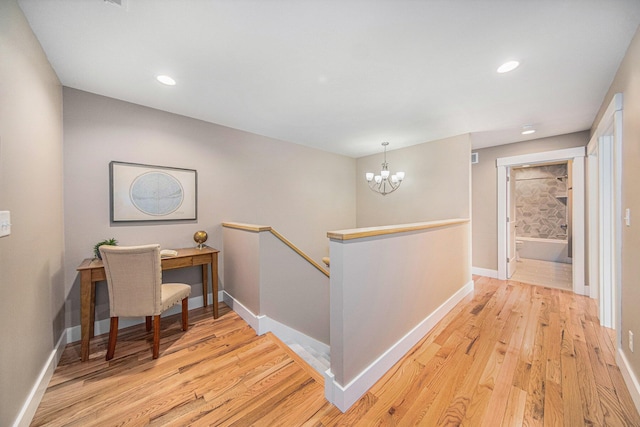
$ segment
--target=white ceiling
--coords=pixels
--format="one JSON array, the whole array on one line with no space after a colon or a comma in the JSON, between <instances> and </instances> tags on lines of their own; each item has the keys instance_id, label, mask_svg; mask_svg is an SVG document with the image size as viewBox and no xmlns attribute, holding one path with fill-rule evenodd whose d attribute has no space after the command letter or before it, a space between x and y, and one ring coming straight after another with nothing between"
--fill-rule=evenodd
<instances>
[{"instance_id":1,"label":"white ceiling","mask_svg":"<svg viewBox=\"0 0 640 427\"><path fill-rule=\"evenodd\" d=\"M589 129L640 21L640 1L636 0L194 0L123 0L123 8L101 0L18 0L63 85L295 143L355 157L381 152L380 142L389 140L392 149L471 132L475 148L579 131ZM494 70L508 59L518 59L522 65L511 73L499 75ZM155 81L157 74L170 74L178 83L172 88ZM523 125L534 124L538 132L528 137L519 134Z\"/></svg>"}]
</instances>

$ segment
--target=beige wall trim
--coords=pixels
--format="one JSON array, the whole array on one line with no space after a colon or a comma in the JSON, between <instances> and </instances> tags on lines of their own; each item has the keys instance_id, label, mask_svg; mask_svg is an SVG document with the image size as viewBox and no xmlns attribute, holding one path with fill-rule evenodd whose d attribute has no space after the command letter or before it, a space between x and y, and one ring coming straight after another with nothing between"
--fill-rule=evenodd
<instances>
[{"instance_id":1,"label":"beige wall trim","mask_svg":"<svg viewBox=\"0 0 640 427\"><path fill-rule=\"evenodd\" d=\"M230 222L223 222L222 225L224 227L238 229L248 231L256 232L269 231L271 230L271 226L256 225Z\"/></svg>"},{"instance_id":2,"label":"beige wall trim","mask_svg":"<svg viewBox=\"0 0 640 427\"><path fill-rule=\"evenodd\" d=\"M223 227L231 228L253 232L263 232L268 231L270 232L285 244L326 276L330 278L330 273L300 249L294 244L279 233L270 226L257 225L229 222L222 222Z\"/></svg>"},{"instance_id":3,"label":"beige wall trim","mask_svg":"<svg viewBox=\"0 0 640 427\"><path fill-rule=\"evenodd\" d=\"M458 218L456 219L451 219L417 223L398 225L374 227L363 228L328 232L327 235L331 240L349 240L384 235L423 230L470 222L470 219L466 218Z\"/></svg>"}]
</instances>

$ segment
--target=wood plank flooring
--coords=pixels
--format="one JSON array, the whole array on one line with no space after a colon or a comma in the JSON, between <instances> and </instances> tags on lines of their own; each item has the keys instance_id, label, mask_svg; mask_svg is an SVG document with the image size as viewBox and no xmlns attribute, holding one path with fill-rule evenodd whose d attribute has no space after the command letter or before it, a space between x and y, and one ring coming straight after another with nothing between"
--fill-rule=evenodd
<instances>
[{"instance_id":1,"label":"wood plank flooring","mask_svg":"<svg viewBox=\"0 0 640 427\"><path fill-rule=\"evenodd\" d=\"M565 291L475 276L475 291L451 312L345 414L325 401L322 379L273 335L258 336L240 317L221 304L221 317L214 321L210 308L190 311L190 331L181 332L179 316L163 318L159 360L151 359L151 338L142 325L121 331L114 360L104 362L106 335L93 339L90 361L79 363L79 345L68 345L34 418L33 426L361 426L423 425L508 426L640 426L640 420L615 361L614 348L609 331L599 326L594 301Z\"/></svg>"}]
</instances>

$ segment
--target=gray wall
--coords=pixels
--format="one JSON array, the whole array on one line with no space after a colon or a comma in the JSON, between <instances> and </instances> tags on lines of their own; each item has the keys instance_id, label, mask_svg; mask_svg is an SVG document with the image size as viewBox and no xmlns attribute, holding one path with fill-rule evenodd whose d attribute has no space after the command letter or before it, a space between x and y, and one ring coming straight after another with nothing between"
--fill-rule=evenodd
<instances>
[{"instance_id":1,"label":"gray wall","mask_svg":"<svg viewBox=\"0 0 640 427\"><path fill-rule=\"evenodd\" d=\"M636 377L640 376L640 351L634 353L629 350L626 343L629 330L633 331L637 337L640 332L640 316L638 316L638 307L640 303L640 286L638 286L638 277L640 277L640 264L638 260L640 252L640 141L640 28L630 45L611 86L604 100L594 123L595 128L615 93L623 93L623 130L622 163L622 209L630 208L632 216L630 227L622 226L622 331L623 342L622 349Z\"/></svg>"},{"instance_id":2,"label":"gray wall","mask_svg":"<svg viewBox=\"0 0 640 427\"><path fill-rule=\"evenodd\" d=\"M497 179L496 158L556 150L587 145L590 134L586 131L576 133L492 147L476 150L479 154L479 163L472 165L472 266L496 271L498 267L497 262Z\"/></svg>"},{"instance_id":3,"label":"gray wall","mask_svg":"<svg viewBox=\"0 0 640 427\"><path fill-rule=\"evenodd\" d=\"M330 285L329 278L301 257L270 232L261 232L260 280L261 284L260 297L260 313L265 314L271 318L325 344L330 346L329 325L329 316L330 312L329 301Z\"/></svg>"},{"instance_id":4,"label":"gray wall","mask_svg":"<svg viewBox=\"0 0 640 427\"><path fill-rule=\"evenodd\" d=\"M261 315L260 298L260 253L261 233L256 231L249 231L226 227L223 227L223 237L225 254L224 261L224 275L222 279L225 284L225 291L249 310L256 315Z\"/></svg>"},{"instance_id":5,"label":"gray wall","mask_svg":"<svg viewBox=\"0 0 640 427\"><path fill-rule=\"evenodd\" d=\"M11 210L12 235L0 239L0 287L2 294L0 302L0 378L0 426L12 425L53 350L64 329L63 231L62 142L62 88L20 9L14 0L2 0L0 4L0 210Z\"/></svg>"},{"instance_id":6,"label":"gray wall","mask_svg":"<svg viewBox=\"0 0 640 427\"><path fill-rule=\"evenodd\" d=\"M72 89L64 88L64 146L65 222L67 290L69 297L67 326L79 325L79 279L75 270L82 259L92 256L92 245L105 238L115 237L122 244L158 243L166 249L195 245L191 237L196 230L206 230L209 235L208 245L221 249L219 278L223 279L224 253L221 222L226 221L270 225L319 262L328 254L327 230L353 227L355 215L355 159L268 138L237 130ZM198 220L178 223L135 224L109 224L109 164L111 160L194 169L198 171ZM198 268L174 271L166 273L166 280L182 280L192 284L199 283ZM105 286L97 285L96 319L108 318L108 299ZM192 286L192 297L200 293L199 287Z\"/></svg>"},{"instance_id":7,"label":"gray wall","mask_svg":"<svg viewBox=\"0 0 640 427\"><path fill-rule=\"evenodd\" d=\"M358 159L356 180L357 190L357 227L379 226L455 218L469 218L470 153L471 147L470 138L468 134L387 152L387 159L391 172L405 171L406 177L400 188L394 193L382 196L370 190L365 179L365 172L379 173L383 159L382 148L380 153Z\"/></svg>"},{"instance_id":8,"label":"gray wall","mask_svg":"<svg viewBox=\"0 0 640 427\"><path fill-rule=\"evenodd\" d=\"M348 240L331 240L331 250L337 255L332 259L331 296L331 368L337 383L345 387L380 357L384 357L399 342L407 338L411 331L435 313L438 308L471 280L469 253L469 221L458 224L416 231ZM380 260L373 267L372 259Z\"/></svg>"}]
</instances>

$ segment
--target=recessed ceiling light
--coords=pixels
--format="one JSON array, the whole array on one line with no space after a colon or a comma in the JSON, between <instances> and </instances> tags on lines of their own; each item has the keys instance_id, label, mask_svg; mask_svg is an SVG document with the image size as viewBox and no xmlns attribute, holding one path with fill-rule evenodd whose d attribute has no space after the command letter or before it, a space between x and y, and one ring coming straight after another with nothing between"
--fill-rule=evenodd
<instances>
[{"instance_id":1,"label":"recessed ceiling light","mask_svg":"<svg viewBox=\"0 0 640 427\"><path fill-rule=\"evenodd\" d=\"M534 133L537 131L530 125L527 125L523 126L521 134L524 135L529 135Z\"/></svg>"},{"instance_id":2,"label":"recessed ceiling light","mask_svg":"<svg viewBox=\"0 0 640 427\"><path fill-rule=\"evenodd\" d=\"M513 60L505 63L500 66L497 70L498 73L506 73L511 71L518 67L521 64L517 61Z\"/></svg>"},{"instance_id":3,"label":"recessed ceiling light","mask_svg":"<svg viewBox=\"0 0 640 427\"><path fill-rule=\"evenodd\" d=\"M158 77L157 75L157 80L162 83L166 85L172 86L176 85L176 81L172 78L170 76L164 75L159 75Z\"/></svg>"}]
</instances>

